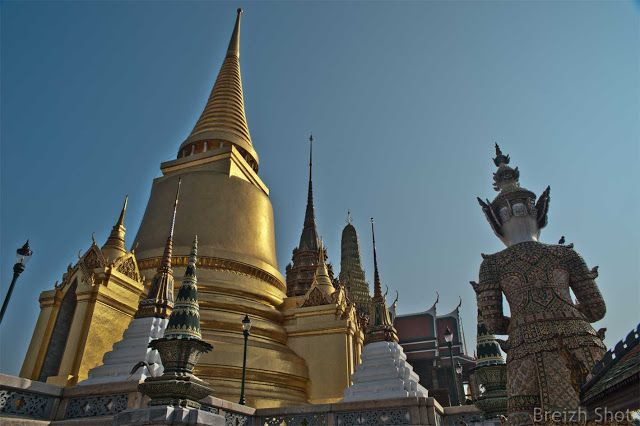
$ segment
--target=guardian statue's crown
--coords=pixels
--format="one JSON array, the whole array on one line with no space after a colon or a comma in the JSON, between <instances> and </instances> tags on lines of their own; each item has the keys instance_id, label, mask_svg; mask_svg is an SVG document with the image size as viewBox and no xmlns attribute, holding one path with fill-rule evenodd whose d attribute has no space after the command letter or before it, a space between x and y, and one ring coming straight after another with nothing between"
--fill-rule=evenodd
<instances>
[{"instance_id":1,"label":"guardian statue's crown","mask_svg":"<svg viewBox=\"0 0 640 426\"><path fill-rule=\"evenodd\" d=\"M496 142L496 156L493 160L498 169L493 175L494 189L499 193L491 203L487 198L486 202L478 198L479 203L487 219L498 237L503 237L502 225L514 216L535 216L539 229L544 228L547 224L547 216L550 198L550 186L545 190L536 202L536 196L533 192L521 187L519 183L519 171L517 167L514 169L509 166L510 159L509 155L504 155Z\"/></svg>"}]
</instances>

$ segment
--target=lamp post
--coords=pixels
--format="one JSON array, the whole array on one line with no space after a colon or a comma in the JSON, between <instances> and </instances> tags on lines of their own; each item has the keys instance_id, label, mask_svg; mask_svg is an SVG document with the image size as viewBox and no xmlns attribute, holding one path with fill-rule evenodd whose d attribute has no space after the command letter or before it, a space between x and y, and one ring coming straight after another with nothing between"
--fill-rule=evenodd
<instances>
[{"instance_id":1,"label":"lamp post","mask_svg":"<svg viewBox=\"0 0 640 426\"><path fill-rule=\"evenodd\" d=\"M460 383L459 384L463 391L463 398L466 402L466 396L464 393L464 389L462 381L462 376L463 368L459 361L456 362L455 370L457 374L456 377L456 389L459 389L457 379L459 375L460 379ZM462 401L460 400L458 405L462 405Z\"/></svg>"},{"instance_id":2,"label":"lamp post","mask_svg":"<svg viewBox=\"0 0 640 426\"><path fill-rule=\"evenodd\" d=\"M13 269L14 272L12 281L9 288L8 292L3 303L2 308L0 312L0 323L1 323L18 277L24 270L26 265L30 259L33 253L29 246L29 241L27 240L23 247L18 249L16 253L16 262Z\"/></svg>"},{"instance_id":3,"label":"lamp post","mask_svg":"<svg viewBox=\"0 0 640 426\"><path fill-rule=\"evenodd\" d=\"M444 334L445 341L446 341L448 346L451 364L451 368L455 393L456 400L455 401L455 405L460 405L460 400L458 388L457 383L456 374L453 361L452 348L453 334L451 330L447 327Z\"/></svg>"},{"instance_id":4,"label":"lamp post","mask_svg":"<svg viewBox=\"0 0 640 426\"><path fill-rule=\"evenodd\" d=\"M243 368L242 375L241 394L239 402L240 405L245 405L246 401L245 400L245 389L246 367L247 345L248 338L250 334L251 321L247 314L242 321L243 332L244 336L244 345Z\"/></svg>"}]
</instances>

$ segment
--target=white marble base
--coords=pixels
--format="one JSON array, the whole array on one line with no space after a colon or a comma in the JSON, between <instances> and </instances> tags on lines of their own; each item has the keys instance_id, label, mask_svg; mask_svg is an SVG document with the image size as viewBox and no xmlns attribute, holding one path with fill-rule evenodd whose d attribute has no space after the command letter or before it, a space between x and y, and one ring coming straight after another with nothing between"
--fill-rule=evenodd
<instances>
[{"instance_id":1,"label":"white marble base","mask_svg":"<svg viewBox=\"0 0 640 426\"><path fill-rule=\"evenodd\" d=\"M419 377L413 370L412 366L406 361L406 357L401 346L393 342L374 342L364 346L361 356L362 363L358 365L351 377L352 385L344 391L345 396L340 402L348 402L385 399L408 397L428 397L428 391L419 384Z\"/></svg>"},{"instance_id":2,"label":"white marble base","mask_svg":"<svg viewBox=\"0 0 640 426\"><path fill-rule=\"evenodd\" d=\"M104 355L102 365L89 370L87 379L79 383L78 386L125 381L144 381L149 375L148 370L144 367L138 369L135 374L129 375L132 369L139 361L145 361L149 364L154 376L160 376L164 371L159 353L155 350L148 349L148 345L152 340L163 337L169 319L152 318L140 318L132 320L124 334L122 340L114 344L113 350Z\"/></svg>"}]
</instances>

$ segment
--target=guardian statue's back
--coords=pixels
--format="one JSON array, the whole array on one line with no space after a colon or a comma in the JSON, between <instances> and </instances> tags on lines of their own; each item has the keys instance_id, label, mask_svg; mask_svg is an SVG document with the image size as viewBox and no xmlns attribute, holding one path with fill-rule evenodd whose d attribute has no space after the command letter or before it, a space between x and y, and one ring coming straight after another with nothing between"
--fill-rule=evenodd
<instances>
[{"instance_id":1,"label":"guardian statue's back","mask_svg":"<svg viewBox=\"0 0 640 426\"><path fill-rule=\"evenodd\" d=\"M495 334L508 334L508 340L500 345L507 354L509 419L511 425L530 424L533 413L574 411L579 409L579 387L589 379L592 366L604 355L605 347L601 338L590 324L603 318L605 311L604 301L594 280L597 276L597 267L590 270L572 245L551 245L538 242L540 231L546 226L550 195L549 186L537 200L534 193L519 186L519 171L509 166L509 156L504 156L496 143L496 156L494 162L498 169L494 176L494 189L500 193L492 202L478 200L495 234L508 247L502 251L491 255L483 255L478 284L471 282L477 295L478 310L482 311L487 330ZM511 317L503 316L503 293L510 306ZM578 301L572 301L571 289Z\"/></svg>"}]
</instances>

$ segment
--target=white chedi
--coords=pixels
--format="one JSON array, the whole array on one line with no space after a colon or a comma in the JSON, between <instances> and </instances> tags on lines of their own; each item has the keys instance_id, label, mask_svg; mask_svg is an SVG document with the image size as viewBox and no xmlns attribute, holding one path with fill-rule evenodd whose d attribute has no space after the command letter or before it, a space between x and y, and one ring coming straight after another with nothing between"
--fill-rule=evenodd
<instances>
[{"instance_id":1,"label":"white chedi","mask_svg":"<svg viewBox=\"0 0 640 426\"><path fill-rule=\"evenodd\" d=\"M398 343L387 341L380 341L367 344L363 348L361 359L362 363L358 365L351 377L352 385L344 391L345 396L340 402L346 402L387 399L407 397L428 397L428 391L419 382L419 376L413 371L413 367L409 364L402 348Z\"/></svg>"},{"instance_id":2,"label":"white chedi","mask_svg":"<svg viewBox=\"0 0 640 426\"><path fill-rule=\"evenodd\" d=\"M126 381L144 381L150 374L146 367L139 368L135 373L131 374L132 368L142 360L149 365L152 374L157 377L163 374L163 368L160 356L157 350L152 350L148 346L152 340L162 338L168 322L167 318L145 317L132 320L120 341L114 344L112 351L106 353L103 358L103 364L90 370L87 379L77 385L90 385Z\"/></svg>"}]
</instances>

